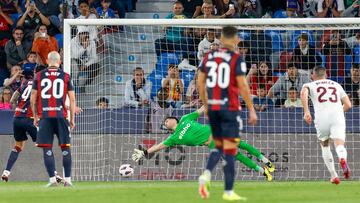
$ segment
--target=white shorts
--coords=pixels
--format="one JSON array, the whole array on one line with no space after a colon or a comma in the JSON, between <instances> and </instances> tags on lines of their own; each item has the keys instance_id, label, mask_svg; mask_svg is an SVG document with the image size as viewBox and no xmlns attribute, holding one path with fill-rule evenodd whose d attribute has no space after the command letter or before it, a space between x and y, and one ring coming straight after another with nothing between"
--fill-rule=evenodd
<instances>
[{"instance_id":1,"label":"white shorts","mask_svg":"<svg viewBox=\"0 0 360 203\"><path fill-rule=\"evenodd\" d=\"M343 119L328 119L330 118L319 121L321 122L316 122L315 120L315 127L317 132L317 136L320 141L325 141L329 139L339 139L345 141L346 135L345 136L346 129L345 120Z\"/></svg>"}]
</instances>

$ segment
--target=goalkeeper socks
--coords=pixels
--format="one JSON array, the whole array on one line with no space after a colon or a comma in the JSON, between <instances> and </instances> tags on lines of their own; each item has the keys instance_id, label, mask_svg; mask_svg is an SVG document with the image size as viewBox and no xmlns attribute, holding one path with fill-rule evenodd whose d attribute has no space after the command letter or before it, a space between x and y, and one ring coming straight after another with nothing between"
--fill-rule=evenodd
<instances>
[{"instance_id":1,"label":"goalkeeper socks","mask_svg":"<svg viewBox=\"0 0 360 203\"><path fill-rule=\"evenodd\" d=\"M213 170L220 159L222 155L222 150L217 148L213 149L212 149L209 156L206 168L207 170L211 171Z\"/></svg>"},{"instance_id":2,"label":"goalkeeper socks","mask_svg":"<svg viewBox=\"0 0 360 203\"><path fill-rule=\"evenodd\" d=\"M257 157L261 162L265 163L265 164L269 162L269 161L266 157L261 154L259 154L261 155Z\"/></svg>"},{"instance_id":3,"label":"goalkeeper socks","mask_svg":"<svg viewBox=\"0 0 360 203\"><path fill-rule=\"evenodd\" d=\"M337 146L336 147L336 152L337 154L339 159L344 159L346 162L347 158L347 151L344 146L345 145L339 145Z\"/></svg>"},{"instance_id":4,"label":"goalkeeper socks","mask_svg":"<svg viewBox=\"0 0 360 203\"><path fill-rule=\"evenodd\" d=\"M22 151L20 147L16 146L12 149L12 150L9 156L8 161L6 167L6 169L4 170L11 171L12 168L18 158L20 152Z\"/></svg>"},{"instance_id":5,"label":"goalkeeper socks","mask_svg":"<svg viewBox=\"0 0 360 203\"><path fill-rule=\"evenodd\" d=\"M252 155L253 155L258 158L260 156L262 156L261 152L251 145L247 143L246 142L241 140L239 146L239 148L245 150L251 154ZM260 157L259 159L261 160Z\"/></svg>"},{"instance_id":6,"label":"goalkeeper socks","mask_svg":"<svg viewBox=\"0 0 360 203\"><path fill-rule=\"evenodd\" d=\"M234 157L233 153L227 153L226 151L228 150L224 150L225 152L226 153L224 156L225 164L223 168L224 172L225 186L225 191L231 191L233 188L235 176L235 155Z\"/></svg>"},{"instance_id":7,"label":"goalkeeper socks","mask_svg":"<svg viewBox=\"0 0 360 203\"><path fill-rule=\"evenodd\" d=\"M62 147L61 149L62 151L63 161L64 177L67 178L71 177L71 173L72 161L71 152L69 147Z\"/></svg>"},{"instance_id":8,"label":"goalkeeper socks","mask_svg":"<svg viewBox=\"0 0 360 203\"><path fill-rule=\"evenodd\" d=\"M333 156L331 150L329 146L326 147L322 146L321 145L322 150L322 154L325 164L328 169L330 173L332 178L337 177L338 177L338 174L337 174L335 169Z\"/></svg>"},{"instance_id":9,"label":"goalkeeper socks","mask_svg":"<svg viewBox=\"0 0 360 203\"><path fill-rule=\"evenodd\" d=\"M50 178L54 177L55 179L55 161L53 153L51 148L43 148L43 152L44 162L46 169ZM56 182L56 179L55 180Z\"/></svg>"},{"instance_id":10,"label":"goalkeeper socks","mask_svg":"<svg viewBox=\"0 0 360 203\"><path fill-rule=\"evenodd\" d=\"M257 166L257 164L255 163L249 158L240 152L238 152L236 156L237 161L238 160L248 167L257 171L259 170L256 170Z\"/></svg>"}]
</instances>

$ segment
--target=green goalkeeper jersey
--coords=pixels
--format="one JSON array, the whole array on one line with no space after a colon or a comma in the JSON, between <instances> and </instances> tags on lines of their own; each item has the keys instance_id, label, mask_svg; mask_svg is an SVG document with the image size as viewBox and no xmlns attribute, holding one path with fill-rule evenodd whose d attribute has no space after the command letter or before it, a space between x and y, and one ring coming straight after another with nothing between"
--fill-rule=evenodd
<instances>
[{"instance_id":1,"label":"green goalkeeper jersey","mask_svg":"<svg viewBox=\"0 0 360 203\"><path fill-rule=\"evenodd\" d=\"M162 143L168 147L170 147L176 145L197 146L204 145L208 140L211 134L211 130L209 125L203 125L197 122L199 115L197 112L192 112L194 113L187 114L181 117L181 118L173 134L172 134Z\"/></svg>"}]
</instances>

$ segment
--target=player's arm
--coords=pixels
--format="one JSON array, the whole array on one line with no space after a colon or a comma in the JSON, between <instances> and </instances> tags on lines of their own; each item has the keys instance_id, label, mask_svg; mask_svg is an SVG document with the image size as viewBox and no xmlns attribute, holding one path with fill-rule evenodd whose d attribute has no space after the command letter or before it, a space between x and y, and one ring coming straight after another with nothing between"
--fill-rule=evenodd
<instances>
[{"instance_id":1,"label":"player's arm","mask_svg":"<svg viewBox=\"0 0 360 203\"><path fill-rule=\"evenodd\" d=\"M203 110L202 110L205 115L207 114L208 103L206 93L206 74L204 72L200 71L198 73L198 82L199 96L204 105L202 106L204 107Z\"/></svg>"},{"instance_id":2,"label":"player's arm","mask_svg":"<svg viewBox=\"0 0 360 203\"><path fill-rule=\"evenodd\" d=\"M344 112L348 111L351 107L352 109L352 105L349 97L348 96L344 96L346 97L341 98L341 100L343 104L343 108Z\"/></svg>"},{"instance_id":3,"label":"player's arm","mask_svg":"<svg viewBox=\"0 0 360 203\"><path fill-rule=\"evenodd\" d=\"M243 75L238 75L236 78L236 79L240 94L245 102L247 107L249 111L249 124L254 125L255 125L257 121L257 116L254 107L251 97L250 89L245 76Z\"/></svg>"},{"instance_id":4,"label":"player's arm","mask_svg":"<svg viewBox=\"0 0 360 203\"><path fill-rule=\"evenodd\" d=\"M37 90L33 89L32 90L30 98L30 105L33 113L34 121L34 125L37 126L38 126L38 121L37 110L36 106L37 100Z\"/></svg>"},{"instance_id":5,"label":"player's arm","mask_svg":"<svg viewBox=\"0 0 360 203\"><path fill-rule=\"evenodd\" d=\"M304 110L304 119L306 123L310 125L312 121L312 119L309 108L308 101L309 91L309 87L305 85L304 85L301 91L300 96L301 100Z\"/></svg>"},{"instance_id":6,"label":"player's arm","mask_svg":"<svg viewBox=\"0 0 360 203\"><path fill-rule=\"evenodd\" d=\"M149 154L157 152L164 149L168 147L168 146L165 145L164 142L162 142L158 144L153 146L148 149L144 149L142 150L138 149L134 149L134 154L133 152L132 157L133 161L137 162L141 160L143 157L148 155Z\"/></svg>"},{"instance_id":7,"label":"player's arm","mask_svg":"<svg viewBox=\"0 0 360 203\"><path fill-rule=\"evenodd\" d=\"M13 94L10 100L11 105L12 103L13 108L15 108L17 101L20 95L19 91L17 89Z\"/></svg>"},{"instance_id":8,"label":"player's arm","mask_svg":"<svg viewBox=\"0 0 360 203\"><path fill-rule=\"evenodd\" d=\"M75 126L75 120L74 122L75 116L76 102L75 95L75 91L68 91L68 95L70 104L70 126L72 130Z\"/></svg>"}]
</instances>

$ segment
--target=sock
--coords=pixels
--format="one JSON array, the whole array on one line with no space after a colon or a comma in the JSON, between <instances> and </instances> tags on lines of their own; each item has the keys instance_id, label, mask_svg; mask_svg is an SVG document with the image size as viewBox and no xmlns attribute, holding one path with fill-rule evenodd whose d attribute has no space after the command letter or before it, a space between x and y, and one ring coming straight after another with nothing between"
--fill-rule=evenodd
<instances>
[{"instance_id":1,"label":"sock","mask_svg":"<svg viewBox=\"0 0 360 203\"><path fill-rule=\"evenodd\" d=\"M71 152L69 147L64 147L60 148L62 149L63 162L64 176L66 178L67 178L71 177L71 173L72 161Z\"/></svg>"},{"instance_id":2,"label":"sock","mask_svg":"<svg viewBox=\"0 0 360 203\"><path fill-rule=\"evenodd\" d=\"M338 145L336 148L336 152L338 156L339 159L345 159L346 162L347 158L347 151L344 146L345 145Z\"/></svg>"},{"instance_id":3,"label":"sock","mask_svg":"<svg viewBox=\"0 0 360 203\"><path fill-rule=\"evenodd\" d=\"M259 151L254 147L251 145L250 145L244 141L241 140L239 146L239 148L245 150L250 153L250 154L255 156L261 160L259 157L262 156L263 158L263 156L260 151Z\"/></svg>"},{"instance_id":4,"label":"sock","mask_svg":"<svg viewBox=\"0 0 360 203\"><path fill-rule=\"evenodd\" d=\"M71 177L65 177L64 179L66 180L64 181L71 184Z\"/></svg>"},{"instance_id":5,"label":"sock","mask_svg":"<svg viewBox=\"0 0 360 203\"><path fill-rule=\"evenodd\" d=\"M265 172L263 168L259 166L256 166L255 172L256 171L260 173L260 174L264 174L264 172Z\"/></svg>"},{"instance_id":6,"label":"sock","mask_svg":"<svg viewBox=\"0 0 360 203\"><path fill-rule=\"evenodd\" d=\"M22 151L20 147L16 146L12 149L12 150L9 156L8 161L6 167L6 169L4 170L11 171L12 168L18 158L20 152Z\"/></svg>"},{"instance_id":7,"label":"sock","mask_svg":"<svg viewBox=\"0 0 360 203\"><path fill-rule=\"evenodd\" d=\"M269 161L265 156L261 154L261 155L257 157L260 161L264 163L268 163Z\"/></svg>"},{"instance_id":8,"label":"sock","mask_svg":"<svg viewBox=\"0 0 360 203\"><path fill-rule=\"evenodd\" d=\"M322 154L325 164L327 167L330 173L332 178L336 177L338 176L335 169L333 157L332 153L329 146L326 147L322 146L321 145L322 150Z\"/></svg>"},{"instance_id":9,"label":"sock","mask_svg":"<svg viewBox=\"0 0 360 203\"><path fill-rule=\"evenodd\" d=\"M235 156L237 152L237 149L226 149L228 150L224 150L224 156L225 164L223 168L224 172L225 186L225 191L232 191L234 183L235 175Z\"/></svg>"},{"instance_id":10,"label":"sock","mask_svg":"<svg viewBox=\"0 0 360 203\"><path fill-rule=\"evenodd\" d=\"M248 167L252 169L256 170L257 166L257 164L255 163L249 158L240 152L238 152L236 156L237 161L238 160Z\"/></svg>"},{"instance_id":11,"label":"sock","mask_svg":"<svg viewBox=\"0 0 360 203\"><path fill-rule=\"evenodd\" d=\"M227 195L231 195L233 191L234 190L225 190L225 192Z\"/></svg>"},{"instance_id":12,"label":"sock","mask_svg":"<svg viewBox=\"0 0 360 203\"><path fill-rule=\"evenodd\" d=\"M50 177L49 180L50 183L55 183L56 181L56 177Z\"/></svg>"},{"instance_id":13,"label":"sock","mask_svg":"<svg viewBox=\"0 0 360 203\"><path fill-rule=\"evenodd\" d=\"M44 162L46 169L50 178L55 177L55 161L53 153L51 148L43 148L43 152ZM55 180L56 182L56 179Z\"/></svg>"},{"instance_id":14,"label":"sock","mask_svg":"<svg viewBox=\"0 0 360 203\"><path fill-rule=\"evenodd\" d=\"M222 150L217 148L210 150L210 153L207 164L206 169L210 171L211 172L213 170L220 159L222 154Z\"/></svg>"}]
</instances>

